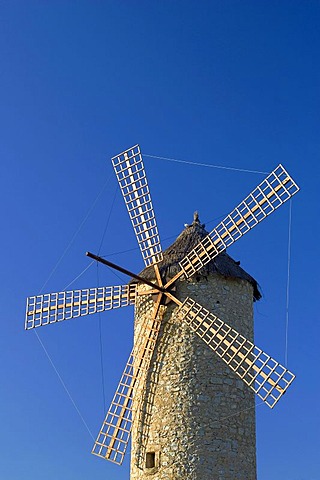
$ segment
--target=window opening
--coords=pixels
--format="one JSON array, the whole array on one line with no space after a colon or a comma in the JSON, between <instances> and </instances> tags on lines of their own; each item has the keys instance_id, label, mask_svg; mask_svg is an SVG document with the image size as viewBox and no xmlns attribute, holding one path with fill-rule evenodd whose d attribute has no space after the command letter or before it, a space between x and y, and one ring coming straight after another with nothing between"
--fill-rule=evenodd
<instances>
[{"instance_id":1,"label":"window opening","mask_svg":"<svg viewBox=\"0 0 320 480\"><path fill-rule=\"evenodd\" d=\"M155 452L147 452L146 455L146 468L154 468L155 466Z\"/></svg>"}]
</instances>

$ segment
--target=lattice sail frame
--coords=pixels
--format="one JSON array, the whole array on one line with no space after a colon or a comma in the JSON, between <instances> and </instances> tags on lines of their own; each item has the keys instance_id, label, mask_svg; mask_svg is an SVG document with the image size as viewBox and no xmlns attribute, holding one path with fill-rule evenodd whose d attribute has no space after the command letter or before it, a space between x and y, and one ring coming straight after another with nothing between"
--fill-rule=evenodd
<instances>
[{"instance_id":1,"label":"lattice sail frame","mask_svg":"<svg viewBox=\"0 0 320 480\"><path fill-rule=\"evenodd\" d=\"M121 190L135 233L144 262L146 267L159 262L162 260L162 250L148 184L139 144L137 145L112 158L112 162Z\"/></svg>"},{"instance_id":2,"label":"lattice sail frame","mask_svg":"<svg viewBox=\"0 0 320 480\"><path fill-rule=\"evenodd\" d=\"M280 163L266 178L263 182L258 185L245 199L184 258L179 264L184 274L188 278L197 272L210 261L250 230L298 192L299 188L291 177Z\"/></svg>"},{"instance_id":3,"label":"lattice sail frame","mask_svg":"<svg viewBox=\"0 0 320 480\"><path fill-rule=\"evenodd\" d=\"M102 287L60 292L28 297L26 309L25 328L26 330L41 326L95 313L127 306L135 304L136 294L136 284L125 285Z\"/></svg>"},{"instance_id":4,"label":"lattice sail frame","mask_svg":"<svg viewBox=\"0 0 320 480\"><path fill-rule=\"evenodd\" d=\"M195 301L188 297L183 303L179 309L178 314L203 341L270 407L272 409L293 381L296 376L231 327Z\"/></svg>"},{"instance_id":5,"label":"lattice sail frame","mask_svg":"<svg viewBox=\"0 0 320 480\"><path fill-rule=\"evenodd\" d=\"M140 386L143 387L150 364L151 359L159 333L161 322L161 317L147 319L140 332L136 343L130 355L115 394L101 428L93 447L92 453L119 465L122 464L130 438L132 425L136 414L139 410L141 401L133 402L134 392L137 392Z\"/></svg>"}]
</instances>

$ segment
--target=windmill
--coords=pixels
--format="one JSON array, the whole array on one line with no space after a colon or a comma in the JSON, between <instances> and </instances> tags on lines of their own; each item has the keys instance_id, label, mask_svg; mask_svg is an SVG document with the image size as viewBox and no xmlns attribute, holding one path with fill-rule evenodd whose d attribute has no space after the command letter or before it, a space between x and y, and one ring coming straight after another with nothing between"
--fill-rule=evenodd
<instances>
[{"instance_id":1,"label":"windmill","mask_svg":"<svg viewBox=\"0 0 320 480\"><path fill-rule=\"evenodd\" d=\"M158 478L233 478L254 479L255 473L254 393L270 407L274 407L295 378L294 374L255 345L253 341L251 301L259 298L256 281L237 265L225 252L227 248L297 193L299 188L282 165L278 166L221 222L208 234L196 214L193 222L177 240L178 244L170 251L174 258L168 265L168 252L162 249L140 148L136 145L111 159L145 264L145 270L138 275L87 251L88 256L130 276L132 280L126 285L102 287L32 296L27 299L25 328L29 329L107 310L134 305L136 310L134 346L94 446L92 453L118 464L122 463L132 433L132 455L131 478L135 480L154 474ZM229 426L225 438L221 440L222 448L211 434L202 433L198 422L188 423L185 417L193 410L193 420L197 415L194 405L203 404L202 409L209 415L213 399L205 393L209 388L206 377L198 386L197 377L200 369L213 373L215 380L214 409L232 399L233 404L228 404L223 413L228 413L230 408L242 408L242 416L236 428ZM213 261L218 269L234 270L230 277L240 279L231 293L229 285L220 282L218 288L209 273ZM183 383L185 376L188 387L173 397L171 411L167 412L171 385L166 384L179 371L178 379ZM168 448L167 441L180 418L182 430L177 434L184 438L187 453L184 459L176 435ZM185 405L188 401L188 388L192 383L196 401L186 414ZM192 347L187 352L184 347L175 348L182 337L188 337ZM193 374L182 369L186 361L196 366ZM204 456L215 456L214 465L199 455L199 449L205 450ZM251 449L251 466L246 470L246 452ZM250 433L248 438L242 439L241 422ZM181 324L172 336L167 328L173 325ZM241 315L237 309L237 301L246 305ZM161 435L151 431L157 428L157 420L161 423ZM172 363L168 366L167 351L171 349ZM242 462L237 457L237 451L242 452ZM191 463L202 464L192 470ZM226 298L232 298L228 308ZM211 477L214 467L217 477ZM189 465L181 468L181 461ZM235 465L240 465L238 474Z\"/></svg>"}]
</instances>

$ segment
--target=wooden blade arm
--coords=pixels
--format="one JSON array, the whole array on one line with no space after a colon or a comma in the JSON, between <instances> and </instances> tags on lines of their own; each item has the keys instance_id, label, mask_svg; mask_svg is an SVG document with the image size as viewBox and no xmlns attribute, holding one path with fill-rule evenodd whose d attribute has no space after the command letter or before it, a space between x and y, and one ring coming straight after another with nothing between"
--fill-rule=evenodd
<instances>
[{"instance_id":1,"label":"wooden blade arm","mask_svg":"<svg viewBox=\"0 0 320 480\"><path fill-rule=\"evenodd\" d=\"M187 298L179 309L178 313L196 334L232 369L270 408L273 408L278 401L288 388L296 376L224 322L197 303L190 298Z\"/></svg>"},{"instance_id":2,"label":"wooden blade arm","mask_svg":"<svg viewBox=\"0 0 320 480\"><path fill-rule=\"evenodd\" d=\"M103 287L52 293L29 297L27 299L25 325L25 329L29 329L78 317L135 304L136 294L136 284L126 285Z\"/></svg>"},{"instance_id":3,"label":"wooden blade arm","mask_svg":"<svg viewBox=\"0 0 320 480\"><path fill-rule=\"evenodd\" d=\"M168 282L165 286L167 288L181 276L184 275L188 278L193 275L214 258L232 244L272 213L299 191L299 188L292 178L281 164L260 184L259 184L253 192L242 202L214 229L179 263L181 270L175 277Z\"/></svg>"},{"instance_id":4,"label":"wooden blade arm","mask_svg":"<svg viewBox=\"0 0 320 480\"><path fill-rule=\"evenodd\" d=\"M112 158L112 162L120 187L134 230L142 256L146 266L155 264L162 260L162 252L159 235L152 203L141 153L139 145L137 145Z\"/></svg>"},{"instance_id":5,"label":"wooden blade arm","mask_svg":"<svg viewBox=\"0 0 320 480\"><path fill-rule=\"evenodd\" d=\"M142 328L135 346L130 355L117 389L97 438L93 447L92 453L120 465L123 461L124 457L130 437L132 424L140 405L142 396L136 399L134 404L133 399L134 394L144 383L153 353L160 328L161 320L158 316L158 312L160 303L160 294L159 301L155 307L153 317L148 319Z\"/></svg>"}]
</instances>

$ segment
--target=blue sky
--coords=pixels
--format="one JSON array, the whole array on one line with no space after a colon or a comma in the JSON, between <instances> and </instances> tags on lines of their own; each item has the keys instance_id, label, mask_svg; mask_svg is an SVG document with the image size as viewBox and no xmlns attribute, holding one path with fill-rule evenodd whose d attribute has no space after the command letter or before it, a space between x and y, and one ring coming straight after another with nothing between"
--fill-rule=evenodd
<instances>
[{"instance_id":1,"label":"blue sky","mask_svg":"<svg viewBox=\"0 0 320 480\"><path fill-rule=\"evenodd\" d=\"M0 364L1 386L0 476L4 479L45 480L129 479L129 457L121 468L90 455L93 440L57 376L57 370L90 431L96 436L104 416L104 401L109 404L131 347L133 322L132 307L37 329L56 370L51 365L33 331L24 332L25 297L43 292L60 291L71 283L71 289L126 283L105 267L93 265L77 278L90 263L85 253L88 249L137 272L144 268L109 158L138 142L144 154L227 167L269 172L280 162L286 167L302 189L292 202L288 354L288 366L298 377L273 412L263 405L257 407L257 451L259 480L317 480L319 476L319 346L318 282L319 208L319 163L320 7L317 1L229 1L177 2L115 1L7 1L0 4L0 121L2 256ZM264 175L176 163L144 156L163 247L169 245L197 211L209 230L263 179ZM256 344L284 363L285 353L289 207L288 203L231 248L228 252L260 283L264 297L255 307Z\"/></svg>"}]
</instances>

